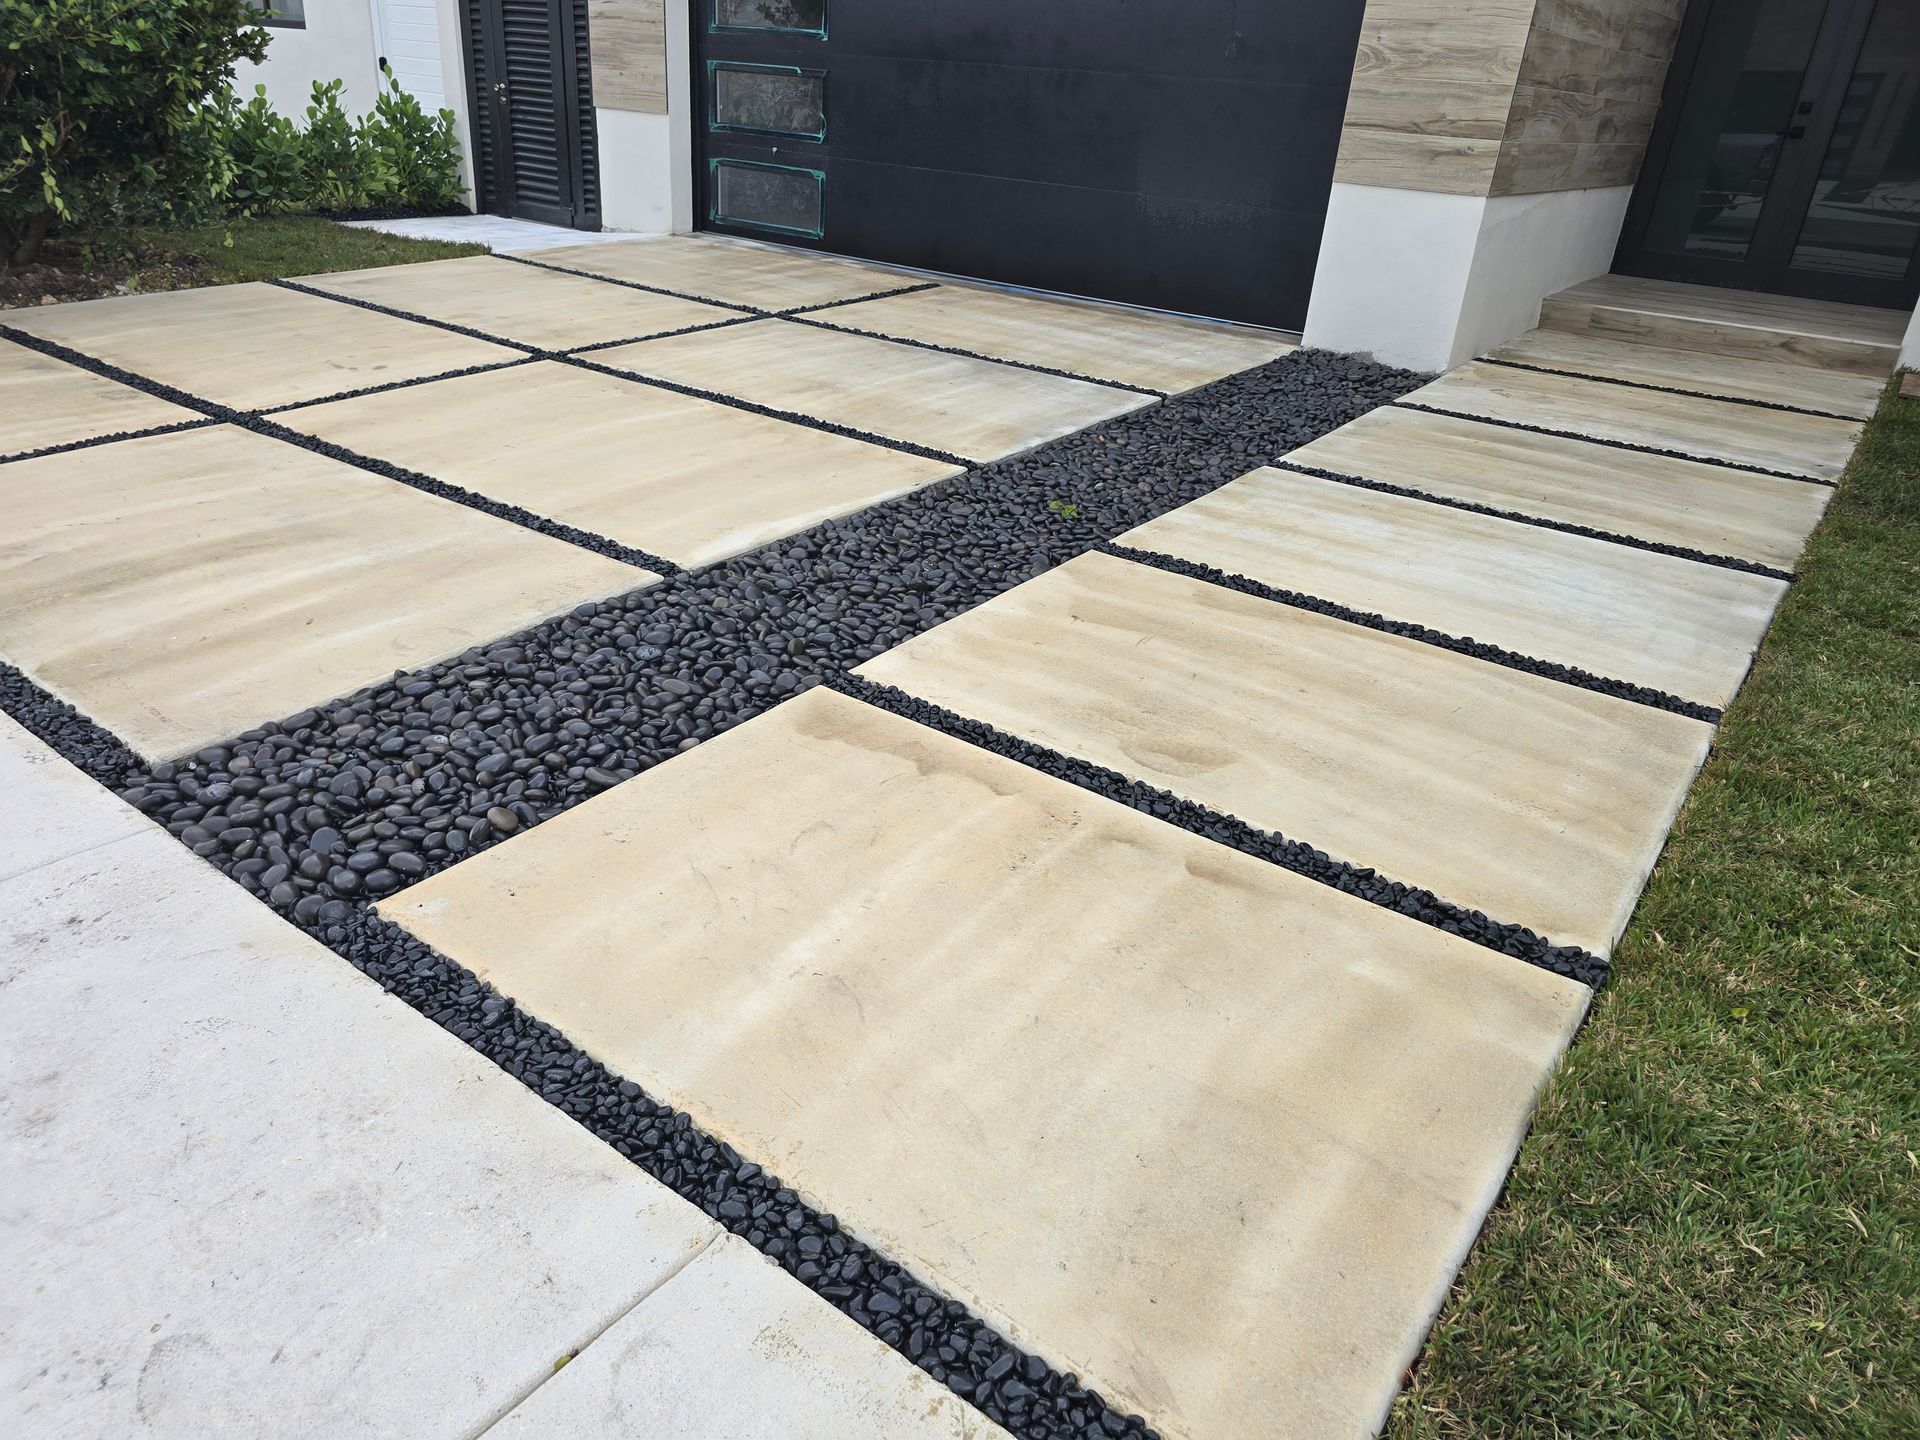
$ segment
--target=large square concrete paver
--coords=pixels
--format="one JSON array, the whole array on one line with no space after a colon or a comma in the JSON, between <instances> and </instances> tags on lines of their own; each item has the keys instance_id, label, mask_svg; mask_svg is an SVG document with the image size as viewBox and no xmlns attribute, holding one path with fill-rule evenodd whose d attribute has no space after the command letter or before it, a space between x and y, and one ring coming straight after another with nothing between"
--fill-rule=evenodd
<instances>
[{"instance_id":1,"label":"large square concrete paver","mask_svg":"<svg viewBox=\"0 0 1920 1440\"><path fill-rule=\"evenodd\" d=\"M639 588L659 577L279 441L224 426L122 443L0 466L0 497L10 521L0 535L0 652L152 760L174 757L563 612L576 604Z\"/></svg>"},{"instance_id":2,"label":"large square concrete paver","mask_svg":"<svg viewBox=\"0 0 1920 1440\"><path fill-rule=\"evenodd\" d=\"M1090 554L1028 582L869 661L857 672L1029 740L1110 768L1513 924L1605 955L1623 927L1712 735L1708 724L1109 556Z\"/></svg>"},{"instance_id":3,"label":"large square concrete paver","mask_svg":"<svg viewBox=\"0 0 1920 1440\"><path fill-rule=\"evenodd\" d=\"M1006 1440L1006 1432L781 1270L741 1238L721 1237L488 1432L489 1440L550 1440L558 1436L631 1437L635 1440L734 1440L757 1434L796 1440Z\"/></svg>"},{"instance_id":4,"label":"large square concrete paver","mask_svg":"<svg viewBox=\"0 0 1920 1440\"><path fill-rule=\"evenodd\" d=\"M469 328L536 348L560 350L613 340L634 338L732 318L740 312L484 256L472 256L449 260L302 277L300 284Z\"/></svg>"},{"instance_id":5,"label":"large square concrete paver","mask_svg":"<svg viewBox=\"0 0 1920 1440\"><path fill-rule=\"evenodd\" d=\"M1720 707L1738 688L1787 584L1779 580L1268 467L1254 472L1119 537L1122 544L1174 556L1360 610L1424 626Z\"/></svg>"},{"instance_id":6,"label":"large square concrete paver","mask_svg":"<svg viewBox=\"0 0 1920 1440\"><path fill-rule=\"evenodd\" d=\"M522 352L354 306L262 283L244 284L109 298L41 308L8 318L21 329L212 402L240 409L262 408L519 357Z\"/></svg>"},{"instance_id":7,"label":"large square concrete paver","mask_svg":"<svg viewBox=\"0 0 1920 1440\"><path fill-rule=\"evenodd\" d=\"M541 250L537 256L539 263L646 285L721 303L771 311L830 304L922 282L915 277L841 258L712 237L662 236L617 243L600 243Z\"/></svg>"},{"instance_id":8,"label":"large square concrete paver","mask_svg":"<svg viewBox=\"0 0 1920 1440\"><path fill-rule=\"evenodd\" d=\"M0 457L122 433L193 421L202 417L197 413L17 344L0 340ZM11 323L10 317L0 314L0 323Z\"/></svg>"},{"instance_id":9,"label":"large square concrete paver","mask_svg":"<svg viewBox=\"0 0 1920 1440\"><path fill-rule=\"evenodd\" d=\"M282 413L283 424L692 567L724 558L826 519L887 499L959 472L958 467L629 380L551 361Z\"/></svg>"},{"instance_id":10,"label":"large square concrete paver","mask_svg":"<svg viewBox=\"0 0 1920 1440\"><path fill-rule=\"evenodd\" d=\"M1534 329L1491 351L1489 358L1542 368L1800 409L1813 410L1864 420L1873 415L1884 383L1870 378L1798 364L1769 361L1735 354L1719 355L1549 329Z\"/></svg>"},{"instance_id":11,"label":"large square concrete paver","mask_svg":"<svg viewBox=\"0 0 1920 1440\"><path fill-rule=\"evenodd\" d=\"M1409 488L1486 507L1790 569L1832 495L1829 486L1745 473L1720 466L1630 451L1387 406L1373 411L1284 456L1289 462Z\"/></svg>"},{"instance_id":12,"label":"large square concrete paver","mask_svg":"<svg viewBox=\"0 0 1920 1440\"><path fill-rule=\"evenodd\" d=\"M771 319L707 332L654 340L595 353L602 364L982 462L1015 453L1110 417L1155 403L1140 393L832 330Z\"/></svg>"},{"instance_id":13,"label":"large square concrete paver","mask_svg":"<svg viewBox=\"0 0 1920 1440\"><path fill-rule=\"evenodd\" d=\"M503 1414L510 1434L733 1436L759 1429L794 1436L1000 1437L939 1385L510 1077L277 917L1 716L0 779L9 804L8 842L34 837L37 863L0 877L0 1146L7 1168L6 1225L0 1225L0 1432L18 1436L477 1435Z\"/></svg>"},{"instance_id":14,"label":"large square concrete paver","mask_svg":"<svg viewBox=\"0 0 1920 1440\"><path fill-rule=\"evenodd\" d=\"M943 284L937 288L866 301L820 313L814 319L836 326L942 345L1115 382L1175 393L1272 360L1297 346L1270 332L1106 305Z\"/></svg>"},{"instance_id":15,"label":"large square concrete paver","mask_svg":"<svg viewBox=\"0 0 1920 1440\"><path fill-rule=\"evenodd\" d=\"M1832 480L1839 477L1862 430L1860 422L1776 411L1726 401L1627 388L1587 379L1540 373L1476 360L1401 398L1408 403L1559 430L1597 439L1651 447L1688 456L1757 467L1767 471Z\"/></svg>"},{"instance_id":16,"label":"large square concrete paver","mask_svg":"<svg viewBox=\"0 0 1920 1440\"><path fill-rule=\"evenodd\" d=\"M1369 1436L1380 1421L1510 1162L1538 1089L1585 1010L1585 988L1359 901L898 717L817 689L386 902L380 909L841 1217L855 1231L1174 1440L1231 1435Z\"/></svg>"}]
</instances>

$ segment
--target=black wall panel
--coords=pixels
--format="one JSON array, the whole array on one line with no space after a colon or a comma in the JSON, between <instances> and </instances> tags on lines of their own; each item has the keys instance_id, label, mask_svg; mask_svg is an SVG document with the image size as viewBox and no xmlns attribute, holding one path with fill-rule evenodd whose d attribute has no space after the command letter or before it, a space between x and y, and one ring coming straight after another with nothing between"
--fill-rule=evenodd
<instances>
[{"instance_id":1,"label":"black wall panel","mask_svg":"<svg viewBox=\"0 0 1920 1440\"><path fill-rule=\"evenodd\" d=\"M1112 299L1297 328L1304 319L1364 0L973 0L949 4L903 4L896 0L827 0L827 36L711 32L711 0L694 0L701 78L710 60L786 64L826 71L827 121L824 140L706 133L701 171L726 156L825 172L822 249ZM753 227L726 223L713 227L753 235Z\"/></svg>"}]
</instances>

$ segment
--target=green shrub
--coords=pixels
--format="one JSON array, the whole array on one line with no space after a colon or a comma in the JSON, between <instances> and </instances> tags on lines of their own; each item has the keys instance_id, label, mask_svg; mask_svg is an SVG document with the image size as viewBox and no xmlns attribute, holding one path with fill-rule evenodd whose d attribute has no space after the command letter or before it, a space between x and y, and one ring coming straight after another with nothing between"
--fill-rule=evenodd
<instances>
[{"instance_id":1,"label":"green shrub","mask_svg":"<svg viewBox=\"0 0 1920 1440\"><path fill-rule=\"evenodd\" d=\"M106 223L131 219L198 217L221 202L232 171L214 110L206 102L228 90L236 60L261 60L268 38L248 0L0 0L0 258L17 265L32 261L53 224Z\"/></svg>"},{"instance_id":2,"label":"green shrub","mask_svg":"<svg viewBox=\"0 0 1920 1440\"><path fill-rule=\"evenodd\" d=\"M314 82L302 139L303 173L306 204L320 211L346 211L383 203L392 193L393 174L372 138L370 118L356 124L340 104L343 81Z\"/></svg>"},{"instance_id":3,"label":"green shrub","mask_svg":"<svg viewBox=\"0 0 1920 1440\"><path fill-rule=\"evenodd\" d=\"M307 207L304 140L294 121L273 111L263 85L256 85L253 97L243 106L231 95L216 111L232 166L232 177L226 198L231 212L244 216L280 213Z\"/></svg>"},{"instance_id":4,"label":"green shrub","mask_svg":"<svg viewBox=\"0 0 1920 1440\"><path fill-rule=\"evenodd\" d=\"M392 179L392 197L399 203L424 209L444 209L460 201L464 192L455 114L448 108L429 116L416 98L404 90L382 62L386 83L367 122L367 134Z\"/></svg>"}]
</instances>

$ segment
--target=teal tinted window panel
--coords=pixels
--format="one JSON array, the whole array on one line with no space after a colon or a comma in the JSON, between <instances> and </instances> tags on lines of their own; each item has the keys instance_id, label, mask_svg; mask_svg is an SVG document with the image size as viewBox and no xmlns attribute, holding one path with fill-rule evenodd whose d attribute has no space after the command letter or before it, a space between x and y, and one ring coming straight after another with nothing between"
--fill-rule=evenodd
<instances>
[{"instance_id":1,"label":"teal tinted window panel","mask_svg":"<svg viewBox=\"0 0 1920 1440\"><path fill-rule=\"evenodd\" d=\"M770 30L811 34L824 38L827 32L826 0L713 0L712 28L716 30Z\"/></svg>"},{"instance_id":2,"label":"teal tinted window panel","mask_svg":"<svg viewBox=\"0 0 1920 1440\"><path fill-rule=\"evenodd\" d=\"M715 129L787 135L819 143L825 136L825 72L800 70L794 67L757 66L712 60L709 64L710 126Z\"/></svg>"},{"instance_id":3,"label":"teal tinted window panel","mask_svg":"<svg viewBox=\"0 0 1920 1440\"><path fill-rule=\"evenodd\" d=\"M715 159L710 162L711 193L710 218L713 222L811 238L824 236L824 173L817 170L727 159Z\"/></svg>"}]
</instances>

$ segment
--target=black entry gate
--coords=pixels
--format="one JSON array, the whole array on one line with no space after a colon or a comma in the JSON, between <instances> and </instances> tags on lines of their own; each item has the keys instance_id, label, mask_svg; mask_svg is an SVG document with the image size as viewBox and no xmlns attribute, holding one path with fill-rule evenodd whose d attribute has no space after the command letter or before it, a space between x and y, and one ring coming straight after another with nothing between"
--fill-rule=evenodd
<instances>
[{"instance_id":1,"label":"black entry gate","mask_svg":"<svg viewBox=\"0 0 1920 1440\"><path fill-rule=\"evenodd\" d=\"M600 221L597 147L591 86L586 0L462 0L462 29L468 63L476 190L479 210L582 229L598 229Z\"/></svg>"},{"instance_id":2,"label":"black entry gate","mask_svg":"<svg viewBox=\"0 0 1920 1440\"><path fill-rule=\"evenodd\" d=\"M699 96L696 210L707 228L1011 283L1292 328L1303 323L1323 223L1364 0L977 0L929 5L887 0L692 0Z\"/></svg>"}]
</instances>

